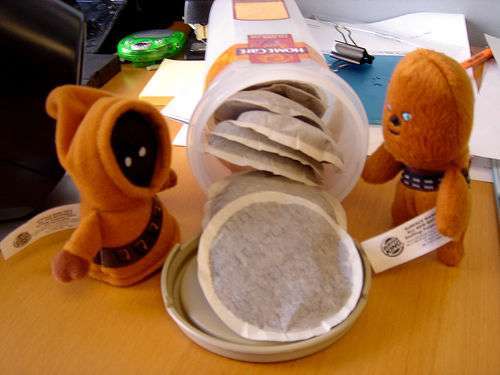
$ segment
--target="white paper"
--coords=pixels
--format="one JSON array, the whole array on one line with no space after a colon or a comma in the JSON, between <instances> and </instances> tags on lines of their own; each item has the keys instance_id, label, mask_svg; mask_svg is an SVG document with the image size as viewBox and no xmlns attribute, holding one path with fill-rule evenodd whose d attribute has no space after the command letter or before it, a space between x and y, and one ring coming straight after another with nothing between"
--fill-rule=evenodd
<instances>
[{"instance_id":1,"label":"white paper","mask_svg":"<svg viewBox=\"0 0 500 375\"><path fill-rule=\"evenodd\" d=\"M470 178L473 180L485 182L493 182L492 167L492 160L488 158L484 158L475 156L472 156L471 163L469 173Z\"/></svg>"},{"instance_id":2,"label":"white paper","mask_svg":"<svg viewBox=\"0 0 500 375\"><path fill-rule=\"evenodd\" d=\"M202 96L203 90L202 84L195 87L186 87L186 91L174 97L161 111L162 115L181 122L185 123L189 123L195 108Z\"/></svg>"},{"instance_id":3,"label":"white paper","mask_svg":"<svg viewBox=\"0 0 500 375\"><path fill-rule=\"evenodd\" d=\"M181 146L185 147L187 146L187 142L188 128L189 130L188 124L183 124L181 128L176 135L172 143L173 143L174 146Z\"/></svg>"},{"instance_id":4,"label":"white paper","mask_svg":"<svg viewBox=\"0 0 500 375\"><path fill-rule=\"evenodd\" d=\"M32 243L41 238L56 232L68 229L73 229L78 226L80 219L80 204L70 204L53 208L40 213L24 224L17 228L5 237L0 243L0 251L4 259L8 259L19 252Z\"/></svg>"},{"instance_id":5,"label":"white paper","mask_svg":"<svg viewBox=\"0 0 500 375\"><path fill-rule=\"evenodd\" d=\"M383 133L383 129L382 125L369 125L369 136L368 153L366 154L370 155L375 152L378 147L384 142Z\"/></svg>"},{"instance_id":6,"label":"white paper","mask_svg":"<svg viewBox=\"0 0 500 375\"><path fill-rule=\"evenodd\" d=\"M500 69L497 63L493 61L490 61L485 64L481 89L477 97L475 105L474 123L470 145L472 154L489 158L500 159Z\"/></svg>"},{"instance_id":7,"label":"white paper","mask_svg":"<svg viewBox=\"0 0 500 375\"><path fill-rule=\"evenodd\" d=\"M441 235L438 231L435 222L435 217L436 213L435 209L432 209L382 234L362 242L361 245L367 256L371 264L374 271L378 273L414 259L430 252L438 248L451 241L451 238Z\"/></svg>"},{"instance_id":8,"label":"white paper","mask_svg":"<svg viewBox=\"0 0 500 375\"><path fill-rule=\"evenodd\" d=\"M139 98L148 100L148 98L175 97L182 95L189 95L198 90L203 86L205 75L205 61L174 60L164 59L156 72L140 93Z\"/></svg>"},{"instance_id":9,"label":"white paper","mask_svg":"<svg viewBox=\"0 0 500 375\"><path fill-rule=\"evenodd\" d=\"M178 121L189 123L191 117L193 112L203 93L205 75L206 71L206 66L204 61L183 61L176 65L169 75L169 79L164 86L169 86L168 91L170 95L174 97L163 109L161 113L166 116ZM171 77L175 83L171 87L171 81ZM172 75L176 75L175 79ZM171 67L168 65L167 69Z\"/></svg>"},{"instance_id":10,"label":"white paper","mask_svg":"<svg viewBox=\"0 0 500 375\"><path fill-rule=\"evenodd\" d=\"M500 61L500 38L495 37L487 34L485 34L485 37L489 46L492 50L494 57L496 61Z\"/></svg>"},{"instance_id":11,"label":"white paper","mask_svg":"<svg viewBox=\"0 0 500 375\"><path fill-rule=\"evenodd\" d=\"M429 48L447 54L460 62L470 57L470 50L464 14L428 13L413 13L373 23L353 24L332 21L328 22L307 19L306 23L310 26L311 32L320 47L321 52L328 53L333 49L335 40L343 41L342 37L334 26L335 22L350 29L354 40L357 44L367 49L369 53L381 55L403 55L417 48Z\"/></svg>"},{"instance_id":12,"label":"white paper","mask_svg":"<svg viewBox=\"0 0 500 375\"><path fill-rule=\"evenodd\" d=\"M485 64L483 74L481 89L476 99L474 117L474 125L470 145L472 154L495 159L500 159L500 65L492 59ZM498 62L500 58L500 39L487 35L486 36L488 43Z\"/></svg>"}]
</instances>

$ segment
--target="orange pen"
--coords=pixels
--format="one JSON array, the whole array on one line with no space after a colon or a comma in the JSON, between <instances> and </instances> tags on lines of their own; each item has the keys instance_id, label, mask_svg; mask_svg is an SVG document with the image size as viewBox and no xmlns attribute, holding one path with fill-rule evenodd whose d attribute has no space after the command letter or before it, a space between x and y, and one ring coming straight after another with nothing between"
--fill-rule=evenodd
<instances>
[{"instance_id":1,"label":"orange pen","mask_svg":"<svg viewBox=\"0 0 500 375\"><path fill-rule=\"evenodd\" d=\"M487 48L468 59L463 62L462 63L463 68L466 69L478 65L491 58L493 55L491 48Z\"/></svg>"}]
</instances>

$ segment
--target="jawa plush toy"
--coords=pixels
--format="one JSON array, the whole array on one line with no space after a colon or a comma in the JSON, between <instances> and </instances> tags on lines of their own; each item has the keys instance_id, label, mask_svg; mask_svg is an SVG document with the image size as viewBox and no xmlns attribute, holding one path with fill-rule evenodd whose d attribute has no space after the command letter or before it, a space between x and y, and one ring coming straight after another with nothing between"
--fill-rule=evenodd
<instances>
[{"instance_id":1,"label":"jawa plush toy","mask_svg":"<svg viewBox=\"0 0 500 375\"><path fill-rule=\"evenodd\" d=\"M401 180L397 187L392 209L393 223L398 225L436 206L436 220L438 231L454 240L438 249L438 258L447 265L457 265L463 254L463 241L470 214L470 199L468 169L469 163L468 143L472 127L473 111L473 94L469 78L460 64L445 55L429 50L419 49L405 56L396 68L389 85L383 117L384 142L368 160L362 175L367 182L382 183L391 180L402 170Z\"/></svg>"},{"instance_id":2,"label":"jawa plush toy","mask_svg":"<svg viewBox=\"0 0 500 375\"><path fill-rule=\"evenodd\" d=\"M170 169L171 157L171 147L168 130L162 117L155 108L144 102L116 97L101 90L75 86L62 86L52 91L47 100L47 113L57 121L56 132L56 146L59 160L79 189L81 198L81 220L79 226L53 260L53 274L58 281L67 282L84 277L87 273L93 277L113 285L126 286L139 281L160 267L172 246L179 241L179 230L175 219L169 214L155 194L176 184L176 174Z\"/></svg>"}]
</instances>

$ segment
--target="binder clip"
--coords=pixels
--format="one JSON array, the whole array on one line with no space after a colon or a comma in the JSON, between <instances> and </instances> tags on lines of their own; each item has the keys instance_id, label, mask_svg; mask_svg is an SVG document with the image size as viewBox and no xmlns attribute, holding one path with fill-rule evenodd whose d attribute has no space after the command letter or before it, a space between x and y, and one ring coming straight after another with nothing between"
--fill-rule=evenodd
<instances>
[{"instance_id":1,"label":"binder clip","mask_svg":"<svg viewBox=\"0 0 500 375\"><path fill-rule=\"evenodd\" d=\"M330 56L342 61L358 65L365 64L372 64L374 57L368 53L366 49L361 47L356 44L351 35L351 30L350 30L344 26L335 25L335 29L339 32L345 42L343 42L336 40L335 49L331 51ZM351 43L349 43L344 33L346 33Z\"/></svg>"}]
</instances>

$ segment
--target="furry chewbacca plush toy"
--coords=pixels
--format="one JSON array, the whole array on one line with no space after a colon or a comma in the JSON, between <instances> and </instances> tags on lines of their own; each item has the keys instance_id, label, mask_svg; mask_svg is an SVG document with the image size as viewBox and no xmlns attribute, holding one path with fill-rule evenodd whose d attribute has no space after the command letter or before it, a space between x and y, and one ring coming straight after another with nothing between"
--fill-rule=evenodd
<instances>
[{"instance_id":1,"label":"furry chewbacca plush toy","mask_svg":"<svg viewBox=\"0 0 500 375\"><path fill-rule=\"evenodd\" d=\"M136 283L160 267L171 247L179 241L179 231L175 219L169 214L155 194L176 184L176 174L170 169L171 147L168 130L162 117L155 108L141 101L119 98L97 89L74 86L62 86L52 91L47 100L47 113L57 121L56 134L56 146L59 160L79 189L81 198L81 220L79 226L53 261L53 274L58 281L67 282L89 275L95 278L116 286L126 286Z\"/></svg>"},{"instance_id":2,"label":"furry chewbacca plush toy","mask_svg":"<svg viewBox=\"0 0 500 375\"><path fill-rule=\"evenodd\" d=\"M396 68L389 85L383 117L383 126L384 142L368 160L363 171L363 177L367 182L379 184L389 181L402 171L401 180L397 187L392 209L393 223L398 225L436 206L436 220L438 230L444 235L450 237L454 240L438 249L438 257L444 263L451 266L457 265L463 254L463 240L470 214L470 198L468 173L469 159L468 143L472 127L473 111L473 94L470 81L464 69L454 60L442 54L429 50L419 49L405 56Z\"/></svg>"}]
</instances>

